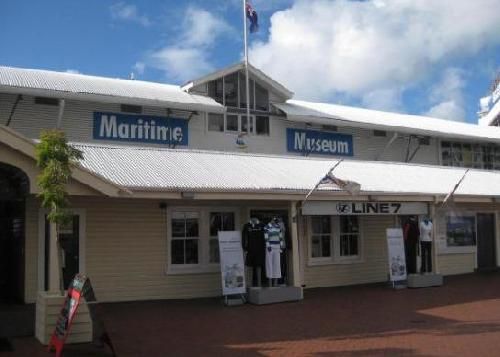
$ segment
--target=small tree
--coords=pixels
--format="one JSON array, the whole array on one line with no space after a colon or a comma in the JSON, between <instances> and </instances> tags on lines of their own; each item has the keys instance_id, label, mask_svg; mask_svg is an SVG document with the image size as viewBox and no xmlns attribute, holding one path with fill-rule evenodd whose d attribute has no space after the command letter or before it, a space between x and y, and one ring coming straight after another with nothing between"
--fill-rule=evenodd
<instances>
[{"instance_id":1,"label":"small tree","mask_svg":"<svg viewBox=\"0 0 500 357\"><path fill-rule=\"evenodd\" d=\"M58 226L68 221L70 217L68 210L69 203L67 197L66 187L71 177L71 170L78 160L83 158L82 153L69 145L63 131L55 129L51 130L42 131L40 138L40 142L36 145L36 155L37 165L41 170L37 180L40 191L39 197L42 199L42 206L49 211L47 218L50 223L55 225L55 229L56 237L50 239L57 239L58 235ZM58 243L58 256L60 256L60 247Z\"/></svg>"}]
</instances>

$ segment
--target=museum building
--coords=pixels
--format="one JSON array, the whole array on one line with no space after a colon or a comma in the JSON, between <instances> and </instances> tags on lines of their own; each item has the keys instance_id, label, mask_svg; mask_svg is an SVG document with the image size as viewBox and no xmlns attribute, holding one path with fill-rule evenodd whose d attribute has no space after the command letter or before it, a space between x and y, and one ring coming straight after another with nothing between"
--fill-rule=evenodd
<instances>
[{"instance_id":1,"label":"museum building","mask_svg":"<svg viewBox=\"0 0 500 357\"><path fill-rule=\"evenodd\" d=\"M41 70L0 67L0 285L1 299L37 303L37 316L45 313L44 321L51 318L38 307L54 290L54 275L49 263L54 254L46 214L37 197L35 145L42 129L61 128L84 158L74 170L68 189L74 219L58 232L63 252L63 279L65 287L77 271L89 275L99 302L207 297L222 295L217 232L238 230L254 216L265 223L278 216L284 225L286 247L280 284L304 288L383 282L388 278L386 228L400 227L408 215L430 218L434 223L433 270L444 275L468 273L481 269L496 269L499 265L500 129L418 116L370 110L332 104L292 100L293 93L252 65L249 69L250 103L246 102L244 65L239 63L180 86ZM360 192L353 193L334 186L316 189L304 204L305 197L335 165L334 176L360 185ZM49 330L41 328L36 337L45 342ZM452 200L443 206L443 201L460 181ZM85 329L73 339L86 340Z\"/></svg>"}]
</instances>

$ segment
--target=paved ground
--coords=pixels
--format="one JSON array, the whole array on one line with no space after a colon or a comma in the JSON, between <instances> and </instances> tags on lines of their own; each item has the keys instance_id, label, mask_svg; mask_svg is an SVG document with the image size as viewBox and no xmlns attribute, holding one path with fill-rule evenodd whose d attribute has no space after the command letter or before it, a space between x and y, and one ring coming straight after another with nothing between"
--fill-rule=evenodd
<instances>
[{"instance_id":1,"label":"paved ground","mask_svg":"<svg viewBox=\"0 0 500 357\"><path fill-rule=\"evenodd\" d=\"M107 327L119 356L341 356L365 357L376 356L500 356L500 272L484 275L470 275L445 278L445 287L394 291L383 285L377 285L307 290L303 302L263 306L224 307L218 298L186 301L166 301L108 304L104 306ZM43 348L31 337L12 341L16 352L0 354L0 356L48 356ZM87 345L74 345L67 348L65 356L109 356L109 352Z\"/></svg>"}]
</instances>

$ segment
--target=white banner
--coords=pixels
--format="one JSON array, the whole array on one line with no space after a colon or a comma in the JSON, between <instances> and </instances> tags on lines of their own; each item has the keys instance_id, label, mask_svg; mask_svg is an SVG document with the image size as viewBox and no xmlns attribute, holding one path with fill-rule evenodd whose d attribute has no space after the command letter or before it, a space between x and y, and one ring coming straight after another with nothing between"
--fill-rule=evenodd
<instances>
[{"instance_id":1,"label":"white banner","mask_svg":"<svg viewBox=\"0 0 500 357\"><path fill-rule=\"evenodd\" d=\"M411 215L421 215L428 214L428 207L427 203L421 202L351 202L325 201L315 201L313 202L306 202L303 207L302 212L303 215Z\"/></svg>"},{"instance_id":2,"label":"white banner","mask_svg":"<svg viewBox=\"0 0 500 357\"><path fill-rule=\"evenodd\" d=\"M388 249L388 259L390 276L390 280L394 282L397 281L407 280L405 253L403 231L401 228L388 228L386 230Z\"/></svg>"},{"instance_id":3,"label":"white banner","mask_svg":"<svg viewBox=\"0 0 500 357\"><path fill-rule=\"evenodd\" d=\"M242 294L246 292L244 260L241 239L241 232L237 231L219 231L218 234L220 258L220 262L222 282L223 295Z\"/></svg>"}]
</instances>

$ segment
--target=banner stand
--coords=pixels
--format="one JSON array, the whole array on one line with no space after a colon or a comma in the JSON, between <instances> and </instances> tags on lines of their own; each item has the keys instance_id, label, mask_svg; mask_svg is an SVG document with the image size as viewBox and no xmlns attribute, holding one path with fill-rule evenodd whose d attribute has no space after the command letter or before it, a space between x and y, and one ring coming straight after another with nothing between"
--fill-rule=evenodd
<instances>
[{"instance_id":1,"label":"banner stand","mask_svg":"<svg viewBox=\"0 0 500 357\"><path fill-rule=\"evenodd\" d=\"M246 303L246 299L244 295L243 294L239 294L237 295L225 295L224 298L224 304L227 306L237 306L242 305Z\"/></svg>"},{"instance_id":2,"label":"banner stand","mask_svg":"<svg viewBox=\"0 0 500 357\"><path fill-rule=\"evenodd\" d=\"M407 286L406 282L407 278L406 265L406 260L404 244L403 230L400 228L388 228L386 231L388 251L389 278L393 289L397 290L406 288Z\"/></svg>"},{"instance_id":3,"label":"banner stand","mask_svg":"<svg viewBox=\"0 0 500 357\"><path fill-rule=\"evenodd\" d=\"M224 298L224 302L226 306L236 306L246 303L246 299L244 295L246 293L245 270L241 240L241 231L219 231L218 233L220 260L222 287L222 291Z\"/></svg>"}]
</instances>

